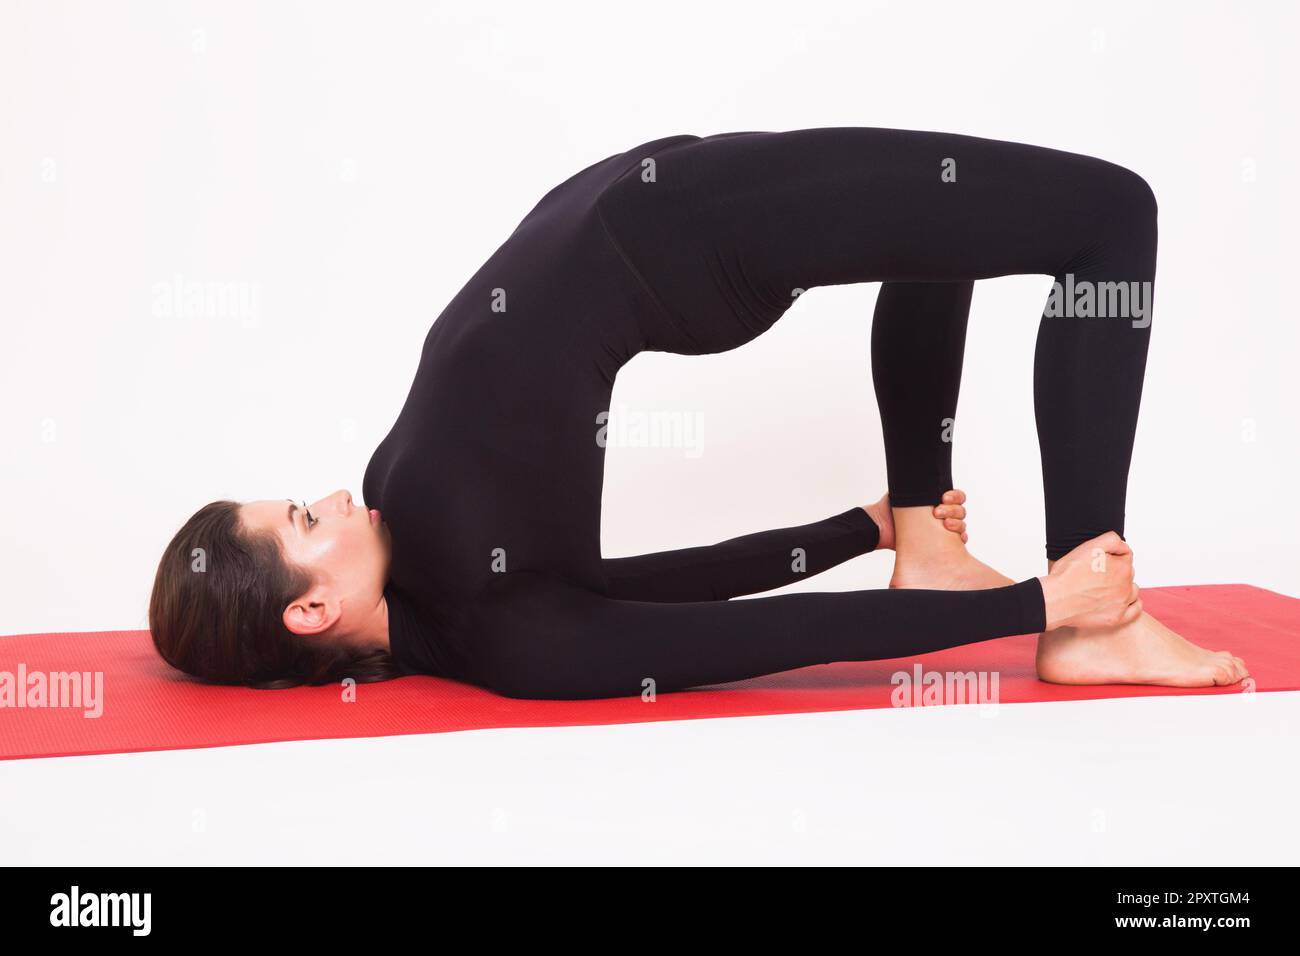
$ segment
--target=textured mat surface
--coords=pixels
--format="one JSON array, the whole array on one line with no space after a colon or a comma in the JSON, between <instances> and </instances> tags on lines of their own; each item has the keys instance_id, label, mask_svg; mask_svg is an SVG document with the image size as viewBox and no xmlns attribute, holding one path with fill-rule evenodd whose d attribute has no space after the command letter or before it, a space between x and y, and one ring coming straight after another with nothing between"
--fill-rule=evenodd
<instances>
[{"instance_id":1,"label":"textured mat surface","mask_svg":"<svg viewBox=\"0 0 1300 956\"><path fill-rule=\"evenodd\" d=\"M1186 690L1120 685L1066 687L1040 682L1034 673L1035 635L1012 637L901 660L822 665L714 687L659 695L653 702L635 698L593 701L525 701L503 698L471 686L432 677L411 677L353 688L355 700L337 686L268 691L202 685L174 672L156 656L146 630L0 636L0 759L194 748L293 740L427 733L487 728L586 725L959 703L1052 701L1125 697L1300 690L1300 600L1244 584L1143 589L1144 606L1163 622L1197 644L1243 656L1253 675L1243 686ZM22 704L32 703L33 675L81 673L88 688L101 687L99 695L70 698L76 706L17 706L15 688L28 688ZM947 682L945 674L984 674L983 699L976 685Z\"/></svg>"}]
</instances>

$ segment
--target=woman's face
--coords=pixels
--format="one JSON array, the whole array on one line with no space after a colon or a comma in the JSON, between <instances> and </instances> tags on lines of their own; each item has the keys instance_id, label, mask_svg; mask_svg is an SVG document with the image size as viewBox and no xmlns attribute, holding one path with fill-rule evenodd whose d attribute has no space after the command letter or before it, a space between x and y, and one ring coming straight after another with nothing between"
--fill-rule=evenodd
<instances>
[{"instance_id":1,"label":"woman's face","mask_svg":"<svg viewBox=\"0 0 1300 956\"><path fill-rule=\"evenodd\" d=\"M288 500L262 500L242 503L240 510L241 522L250 530L270 531L279 537L284 559L312 573L315 583L307 593L298 597L285 611L285 624L292 632L303 635L315 635L331 630L346 635L366 621L381 601L391 557L391 534L377 511L354 505L349 491L342 489L305 506Z\"/></svg>"}]
</instances>

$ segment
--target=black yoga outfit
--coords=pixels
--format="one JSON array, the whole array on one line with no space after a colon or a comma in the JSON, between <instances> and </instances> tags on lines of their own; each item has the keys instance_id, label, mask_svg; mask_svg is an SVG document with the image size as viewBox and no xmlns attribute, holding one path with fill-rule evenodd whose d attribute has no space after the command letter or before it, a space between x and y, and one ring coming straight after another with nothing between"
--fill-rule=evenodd
<instances>
[{"instance_id":1,"label":"black yoga outfit","mask_svg":"<svg viewBox=\"0 0 1300 956\"><path fill-rule=\"evenodd\" d=\"M394 553L386 593L392 653L402 672L444 675L514 697L566 699L635 695L730 681L819 663L905 656L1044 628L1045 609L1038 579L983 591L869 590L726 599L780 587L875 548L879 530L860 507L802 527L765 532L706 547L617 559L602 559L599 542L604 448L596 438L618 369L643 349L696 355L735 348L763 332L815 286L883 281L871 344L894 502L933 505L952 483L945 419L954 418L972 281L1014 273L1072 274L1075 281L1149 282L1154 276L1155 202L1144 180L1118 166L1085 156L967 136L868 128L826 128L660 138L595 163L549 191L450 303L430 328L405 406L366 468L363 498L390 523ZM1125 490L1150 323L1044 315L1038 338L1034 387L1046 493L1049 558L1107 530L1122 532Z\"/></svg>"}]
</instances>

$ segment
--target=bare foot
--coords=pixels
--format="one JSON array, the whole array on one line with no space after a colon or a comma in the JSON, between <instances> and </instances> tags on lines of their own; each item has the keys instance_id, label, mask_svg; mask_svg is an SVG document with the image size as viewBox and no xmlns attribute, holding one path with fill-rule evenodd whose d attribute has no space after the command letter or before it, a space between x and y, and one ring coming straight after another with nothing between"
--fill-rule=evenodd
<instances>
[{"instance_id":1,"label":"bare foot","mask_svg":"<svg viewBox=\"0 0 1300 956\"><path fill-rule=\"evenodd\" d=\"M1112 531L1049 563L1050 572L1043 582L1049 631L1039 635L1036 665L1041 680L1063 684L1100 684L1133 683L1165 686L1196 687L1233 684L1248 676L1244 661L1225 651L1213 652L1194 645L1142 610L1139 590L1133 581L1132 550ZM1120 611L1125 599L1113 600L1128 585L1133 600Z\"/></svg>"},{"instance_id":2,"label":"bare foot","mask_svg":"<svg viewBox=\"0 0 1300 956\"><path fill-rule=\"evenodd\" d=\"M1249 675L1244 661L1226 651L1211 651L1192 644L1144 611L1137 619L1113 628L1086 628L1062 627L1040 635L1036 660L1039 679L1062 684L1104 684L1127 683L1182 687L1203 687L1236 683Z\"/></svg>"},{"instance_id":3,"label":"bare foot","mask_svg":"<svg viewBox=\"0 0 1300 956\"><path fill-rule=\"evenodd\" d=\"M932 507L925 506L892 509L892 527L895 537L896 559L889 587L899 589L969 590L999 587L1016 583L974 557L965 547L964 508L965 494L958 489L944 493L942 505Z\"/></svg>"}]
</instances>

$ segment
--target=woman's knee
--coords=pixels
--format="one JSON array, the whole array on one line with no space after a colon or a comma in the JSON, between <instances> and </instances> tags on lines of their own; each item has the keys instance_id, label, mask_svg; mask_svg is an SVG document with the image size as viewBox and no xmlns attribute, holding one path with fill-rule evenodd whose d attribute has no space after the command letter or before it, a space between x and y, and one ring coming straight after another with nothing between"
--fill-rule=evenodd
<instances>
[{"instance_id":1,"label":"woman's knee","mask_svg":"<svg viewBox=\"0 0 1300 956\"><path fill-rule=\"evenodd\" d=\"M1146 179L1132 170L1114 163L1098 160L1094 173L1089 179L1087 198L1099 220L1110 229L1138 230L1141 234L1149 230L1153 237L1158 214L1158 203L1153 189Z\"/></svg>"}]
</instances>

